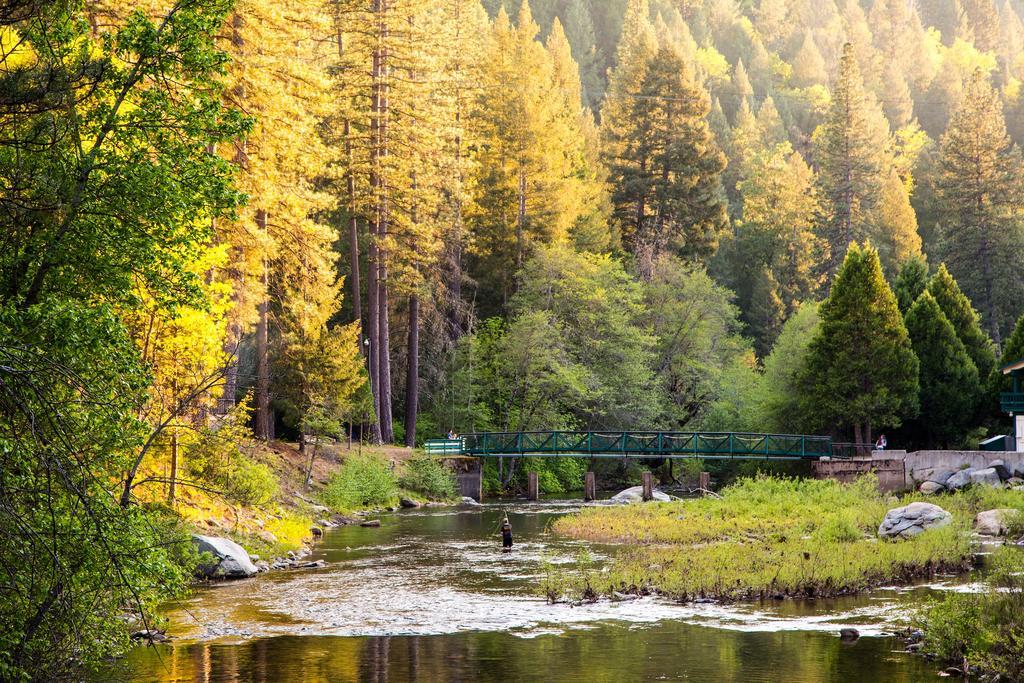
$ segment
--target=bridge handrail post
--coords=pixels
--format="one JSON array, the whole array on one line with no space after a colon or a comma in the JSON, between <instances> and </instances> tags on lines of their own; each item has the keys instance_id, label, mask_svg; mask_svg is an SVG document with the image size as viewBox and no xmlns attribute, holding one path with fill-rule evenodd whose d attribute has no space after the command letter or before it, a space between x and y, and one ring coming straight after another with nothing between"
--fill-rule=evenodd
<instances>
[{"instance_id":1,"label":"bridge handrail post","mask_svg":"<svg viewBox=\"0 0 1024 683\"><path fill-rule=\"evenodd\" d=\"M663 432L658 431L657 446L658 454L664 454L663 436Z\"/></svg>"}]
</instances>

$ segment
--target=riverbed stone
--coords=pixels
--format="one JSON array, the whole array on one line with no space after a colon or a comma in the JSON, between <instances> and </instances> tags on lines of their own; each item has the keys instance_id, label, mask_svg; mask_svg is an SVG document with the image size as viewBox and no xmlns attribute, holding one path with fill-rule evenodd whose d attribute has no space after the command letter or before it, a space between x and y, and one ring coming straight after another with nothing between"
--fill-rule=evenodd
<instances>
[{"instance_id":1,"label":"riverbed stone","mask_svg":"<svg viewBox=\"0 0 1024 683\"><path fill-rule=\"evenodd\" d=\"M421 503L417 501L407 498L400 498L400 506L403 508L412 509L421 507Z\"/></svg>"},{"instance_id":2,"label":"riverbed stone","mask_svg":"<svg viewBox=\"0 0 1024 683\"><path fill-rule=\"evenodd\" d=\"M988 536L1001 536L1006 534L1008 530L1007 523L1010 519L1019 513L1014 509L1002 508L1004 509L995 509L979 512L976 516L974 524L974 528L977 533Z\"/></svg>"},{"instance_id":3,"label":"riverbed stone","mask_svg":"<svg viewBox=\"0 0 1024 683\"><path fill-rule=\"evenodd\" d=\"M840 631L840 638L844 641L854 641L859 639L860 635L858 630L854 628L842 628Z\"/></svg>"},{"instance_id":4,"label":"riverbed stone","mask_svg":"<svg viewBox=\"0 0 1024 683\"><path fill-rule=\"evenodd\" d=\"M643 486L636 486L625 489L611 497L610 501L614 503L627 504L638 503L643 502ZM667 502L671 500L670 496L656 489L652 490L652 499L656 501Z\"/></svg>"},{"instance_id":5,"label":"riverbed stone","mask_svg":"<svg viewBox=\"0 0 1024 683\"><path fill-rule=\"evenodd\" d=\"M257 573L258 569L251 561L247 552L239 545L233 541L226 538L193 534L192 541L200 553L209 553L213 559L207 563L200 564L198 571L204 576L211 578L243 578L251 576Z\"/></svg>"},{"instance_id":6,"label":"riverbed stone","mask_svg":"<svg viewBox=\"0 0 1024 683\"><path fill-rule=\"evenodd\" d=\"M1005 481L1011 478L1012 474L1002 459L998 459L989 463L989 468L993 469L999 477L1001 481Z\"/></svg>"},{"instance_id":7,"label":"riverbed stone","mask_svg":"<svg viewBox=\"0 0 1024 683\"><path fill-rule=\"evenodd\" d=\"M971 483L971 473L976 471L970 468L966 468L954 473L947 481L945 485L949 490L953 491L961 489L965 487Z\"/></svg>"},{"instance_id":8,"label":"riverbed stone","mask_svg":"<svg viewBox=\"0 0 1024 683\"><path fill-rule=\"evenodd\" d=\"M973 485L979 485L995 487L1001 486L1002 480L997 472L995 468L990 467L983 469L973 470L970 475L970 480Z\"/></svg>"},{"instance_id":9,"label":"riverbed stone","mask_svg":"<svg viewBox=\"0 0 1024 683\"><path fill-rule=\"evenodd\" d=\"M942 527L948 525L952 520L951 514L940 507L931 503L921 502L914 502L909 505L889 510L886 515L878 530L878 535L883 538L899 540L912 538L929 529Z\"/></svg>"},{"instance_id":10,"label":"riverbed stone","mask_svg":"<svg viewBox=\"0 0 1024 683\"><path fill-rule=\"evenodd\" d=\"M946 489L943 484L928 480L922 483L919 488L919 491L927 495L933 495L941 492Z\"/></svg>"},{"instance_id":11,"label":"riverbed stone","mask_svg":"<svg viewBox=\"0 0 1024 683\"><path fill-rule=\"evenodd\" d=\"M360 526L365 527L381 527L381 522L377 518L372 520L366 520L360 523Z\"/></svg>"}]
</instances>

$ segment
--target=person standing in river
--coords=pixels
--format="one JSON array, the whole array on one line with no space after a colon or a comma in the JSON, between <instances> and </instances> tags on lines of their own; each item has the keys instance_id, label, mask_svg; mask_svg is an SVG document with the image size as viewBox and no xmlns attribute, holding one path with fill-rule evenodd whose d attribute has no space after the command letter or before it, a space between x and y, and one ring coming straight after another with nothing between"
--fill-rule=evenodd
<instances>
[{"instance_id":1,"label":"person standing in river","mask_svg":"<svg viewBox=\"0 0 1024 683\"><path fill-rule=\"evenodd\" d=\"M502 522L501 529L503 552L511 552L513 543L512 530L508 517L506 515Z\"/></svg>"}]
</instances>

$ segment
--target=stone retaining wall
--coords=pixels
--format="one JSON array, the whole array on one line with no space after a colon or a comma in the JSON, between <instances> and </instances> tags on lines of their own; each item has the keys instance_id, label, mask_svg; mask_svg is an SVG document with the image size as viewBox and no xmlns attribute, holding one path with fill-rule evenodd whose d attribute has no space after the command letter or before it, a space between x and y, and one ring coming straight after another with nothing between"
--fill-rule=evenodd
<instances>
[{"instance_id":1,"label":"stone retaining wall","mask_svg":"<svg viewBox=\"0 0 1024 683\"><path fill-rule=\"evenodd\" d=\"M812 470L816 479L831 478L844 482L849 482L868 472L874 472L879 479L879 488L887 493L914 488L937 471L987 467L994 460L1001 459L1012 473L1016 465L1024 464L1024 452L956 451L929 450L909 453L902 451L875 451L868 457L845 459L825 459L812 463Z\"/></svg>"},{"instance_id":2,"label":"stone retaining wall","mask_svg":"<svg viewBox=\"0 0 1024 683\"><path fill-rule=\"evenodd\" d=\"M811 463L815 478L821 479L830 478L846 483L851 482L862 475L873 471L878 478L880 490L887 492L901 491L907 488L904 460L899 458L871 457L845 459L825 459Z\"/></svg>"},{"instance_id":3,"label":"stone retaining wall","mask_svg":"<svg viewBox=\"0 0 1024 683\"><path fill-rule=\"evenodd\" d=\"M937 471L946 470L951 470L955 471L968 468L983 468L996 459L1002 459L1012 473L1015 467L1024 461L1024 453L1018 452L960 451L933 451L918 451L907 455L905 461L908 488L925 480Z\"/></svg>"}]
</instances>

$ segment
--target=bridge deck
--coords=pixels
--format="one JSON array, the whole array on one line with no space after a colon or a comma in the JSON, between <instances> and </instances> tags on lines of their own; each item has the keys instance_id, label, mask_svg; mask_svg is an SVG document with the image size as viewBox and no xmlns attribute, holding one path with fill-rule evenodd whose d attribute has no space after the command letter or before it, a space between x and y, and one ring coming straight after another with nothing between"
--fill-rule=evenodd
<instances>
[{"instance_id":1,"label":"bridge deck","mask_svg":"<svg viewBox=\"0 0 1024 683\"><path fill-rule=\"evenodd\" d=\"M515 456L622 457L646 458L657 457L720 459L738 458L745 459L815 459L832 455L832 439L826 436L736 433L666 432L614 432L553 431L549 432L476 433L468 434L461 438L461 453L481 457Z\"/></svg>"}]
</instances>

